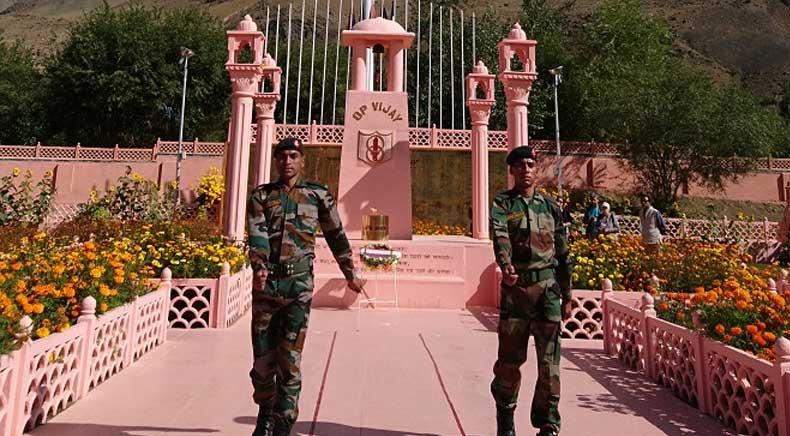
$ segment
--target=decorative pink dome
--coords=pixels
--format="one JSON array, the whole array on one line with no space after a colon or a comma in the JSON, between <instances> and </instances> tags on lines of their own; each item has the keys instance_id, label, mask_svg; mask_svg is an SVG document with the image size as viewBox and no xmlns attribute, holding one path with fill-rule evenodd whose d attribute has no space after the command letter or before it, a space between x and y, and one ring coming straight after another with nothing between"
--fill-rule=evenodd
<instances>
[{"instance_id":1,"label":"decorative pink dome","mask_svg":"<svg viewBox=\"0 0 790 436\"><path fill-rule=\"evenodd\" d=\"M257 25L252 19L251 15L245 15L243 19L238 23L236 30L239 31L244 31L253 32L258 30Z\"/></svg>"},{"instance_id":2,"label":"decorative pink dome","mask_svg":"<svg viewBox=\"0 0 790 436\"><path fill-rule=\"evenodd\" d=\"M512 28L508 35L508 39L515 40L526 40L527 38L526 34L522 29L519 23L515 23Z\"/></svg>"},{"instance_id":3,"label":"decorative pink dome","mask_svg":"<svg viewBox=\"0 0 790 436\"><path fill-rule=\"evenodd\" d=\"M265 67L272 67L276 66L276 63L269 53L266 53L263 58L262 65Z\"/></svg>"},{"instance_id":4,"label":"decorative pink dome","mask_svg":"<svg viewBox=\"0 0 790 436\"><path fill-rule=\"evenodd\" d=\"M354 25L351 30L356 31L360 31L380 33L384 33L401 34L406 33L406 30L399 24L396 21L387 19L380 17L368 19L359 22Z\"/></svg>"},{"instance_id":5,"label":"decorative pink dome","mask_svg":"<svg viewBox=\"0 0 790 436\"><path fill-rule=\"evenodd\" d=\"M477 64L473 67L473 73L480 74L488 74L489 70L488 69L484 64L482 60L479 60Z\"/></svg>"}]
</instances>

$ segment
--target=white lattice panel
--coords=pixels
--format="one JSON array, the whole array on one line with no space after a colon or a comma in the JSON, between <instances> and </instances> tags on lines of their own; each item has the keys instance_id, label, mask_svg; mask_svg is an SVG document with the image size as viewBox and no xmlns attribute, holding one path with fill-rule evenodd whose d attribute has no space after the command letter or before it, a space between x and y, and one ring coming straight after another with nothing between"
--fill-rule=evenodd
<instances>
[{"instance_id":1,"label":"white lattice panel","mask_svg":"<svg viewBox=\"0 0 790 436\"><path fill-rule=\"evenodd\" d=\"M618 359L624 362L629 368L640 370L644 369L644 360L643 349L644 343L640 326L641 312L614 300L607 300L609 321L607 323L611 328L611 345Z\"/></svg>"},{"instance_id":2,"label":"white lattice panel","mask_svg":"<svg viewBox=\"0 0 790 436\"><path fill-rule=\"evenodd\" d=\"M431 148L431 129L423 128L413 128L409 130L409 143L411 148Z\"/></svg>"},{"instance_id":3,"label":"white lattice panel","mask_svg":"<svg viewBox=\"0 0 790 436\"><path fill-rule=\"evenodd\" d=\"M198 144L198 150L196 150L195 154L203 155L220 156L224 154L225 144L220 142L205 142Z\"/></svg>"},{"instance_id":4,"label":"white lattice panel","mask_svg":"<svg viewBox=\"0 0 790 436\"><path fill-rule=\"evenodd\" d=\"M603 339L602 321L603 315L601 304L601 292L597 291L585 291L575 290L573 292L571 317L563 324L562 333L562 337L578 339Z\"/></svg>"},{"instance_id":5,"label":"white lattice panel","mask_svg":"<svg viewBox=\"0 0 790 436\"><path fill-rule=\"evenodd\" d=\"M118 152L118 160L135 161L154 160L153 151L149 149L120 149Z\"/></svg>"},{"instance_id":6,"label":"white lattice panel","mask_svg":"<svg viewBox=\"0 0 790 436\"><path fill-rule=\"evenodd\" d=\"M243 288L246 283L246 270L243 270L232 276L228 285L229 287L227 295L228 300L226 306L225 326L220 327L228 327L232 325L242 316L243 316L247 308L244 307L244 294L251 294L250 289Z\"/></svg>"},{"instance_id":7,"label":"white lattice panel","mask_svg":"<svg viewBox=\"0 0 790 436\"><path fill-rule=\"evenodd\" d=\"M76 159L83 160L114 160L114 150L109 148L105 149L97 148L80 148L79 155Z\"/></svg>"},{"instance_id":8,"label":"white lattice panel","mask_svg":"<svg viewBox=\"0 0 790 436\"><path fill-rule=\"evenodd\" d=\"M621 230L621 234L637 235L641 235L641 230L640 221L638 216L626 216L618 215L617 217L619 225Z\"/></svg>"},{"instance_id":9,"label":"white lattice panel","mask_svg":"<svg viewBox=\"0 0 790 436\"><path fill-rule=\"evenodd\" d=\"M777 222L769 222L768 225L768 229L767 233L769 241L770 240L778 240L779 236L779 223Z\"/></svg>"},{"instance_id":10,"label":"white lattice panel","mask_svg":"<svg viewBox=\"0 0 790 436\"><path fill-rule=\"evenodd\" d=\"M310 143L310 125L277 125L276 136L276 140L278 141L287 137L293 137L299 139L304 143Z\"/></svg>"},{"instance_id":11,"label":"white lattice panel","mask_svg":"<svg viewBox=\"0 0 790 436\"><path fill-rule=\"evenodd\" d=\"M459 150L470 149L471 145L471 135L469 130L452 130L446 129L444 130L437 130L437 147L444 149L455 149Z\"/></svg>"},{"instance_id":12,"label":"white lattice panel","mask_svg":"<svg viewBox=\"0 0 790 436\"><path fill-rule=\"evenodd\" d=\"M713 416L741 434L754 435L778 435L776 400L776 382L772 375L775 370L771 364L739 351L711 341L705 341L705 362L707 366L709 396L711 402L710 409Z\"/></svg>"},{"instance_id":13,"label":"white lattice panel","mask_svg":"<svg viewBox=\"0 0 790 436\"><path fill-rule=\"evenodd\" d=\"M0 356L0 432L10 432L11 418L11 390L13 386L13 380L17 373L17 366L16 353L13 354Z\"/></svg>"},{"instance_id":14,"label":"white lattice panel","mask_svg":"<svg viewBox=\"0 0 790 436\"><path fill-rule=\"evenodd\" d=\"M507 138L507 133L504 131L489 131L488 138L488 146L489 150L495 150L506 151L508 147Z\"/></svg>"},{"instance_id":15,"label":"white lattice panel","mask_svg":"<svg viewBox=\"0 0 790 436\"><path fill-rule=\"evenodd\" d=\"M210 279L206 280L198 279L179 279L173 280L170 297L169 326L175 328L207 328L211 326L212 301L216 292L217 280Z\"/></svg>"},{"instance_id":16,"label":"white lattice panel","mask_svg":"<svg viewBox=\"0 0 790 436\"><path fill-rule=\"evenodd\" d=\"M316 143L323 145L342 145L344 133L344 126L318 125L316 132Z\"/></svg>"},{"instance_id":17,"label":"white lattice panel","mask_svg":"<svg viewBox=\"0 0 790 436\"><path fill-rule=\"evenodd\" d=\"M124 365L124 354L129 344L128 332L131 319L131 305L125 305L99 317L97 326L94 330L94 339L91 357L89 389L92 389L123 369Z\"/></svg>"},{"instance_id":18,"label":"white lattice panel","mask_svg":"<svg viewBox=\"0 0 790 436\"><path fill-rule=\"evenodd\" d=\"M0 146L0 158L9 158L13 159L20 158L35 158L35 146Z\"/></svg>"},{"instance_id":19,"label":"white lattice panel","mask_svg":"<svg viewBox=\"0 0 790 436\"><path fill-rule=\"evenodd\" d=\"M696 373L696 365L700 357L695 333L664 321L650 318L649 333L653 341L654 354L652 363L653 373L657 382L670 389L679 398L694 406L699 408L699 401L697 391L697 378L703 376Z\"/></svg>"},{"instance_id":20,"label":"white lattice panel","mask_svg":"<svg viewBox=\"0 0 790 436\"><path fill-rule=\"evenodd\" d=\"M45 159L74 159L75 153L76 148L72 147L71 148L61 147L39 147L39 157Z\"/></svg>"},{"instance_id":21,"label":"white lattice panel","mask_svg":"<svg viewBox=\"0 0 790 436\"><path fill-rule=\"evenodd\" d=\"M84 341L85 327L78 324L67 331L58 335L51 336L33 342L32 358L27 362L28 384L24 387L25 391L24 415L22 419L26 422L25 429L30 430L52 418L77 399L78 384L80 380L80 351Z\"/></svg>"},{"instance_id":22,"label":"white lattice panel","mask_svg":"<svg viewBox=\"0 0 790 436\"><path fill-rule=\"evenodd\" d=\"M178 141L159 141L159 149L160 153L174 154L178 152Z\"/></svg>"},{"instance_id":23,"label":"white lattice panel","mask_svg":"<svg viewBox=\"0 0 790 436\"><path fill-rule=\"evenodd\" d=\"M136 360L160 343L162 335L162 330L167 328L168 322L164 319L165 313L165 304L168 304L167 296L161 292L153 292L137 299L137 309L135 328L135 344L133 344L133 359Z\"/></svg>"}]
</instances>

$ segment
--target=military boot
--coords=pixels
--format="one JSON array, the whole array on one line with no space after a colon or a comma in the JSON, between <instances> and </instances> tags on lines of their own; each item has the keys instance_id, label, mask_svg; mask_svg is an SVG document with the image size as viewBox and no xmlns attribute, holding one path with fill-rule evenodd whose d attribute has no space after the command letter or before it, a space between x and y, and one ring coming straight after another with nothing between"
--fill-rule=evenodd
<instances>
[{"instance_id":1,"label":"military boot","mask_svg":"<svg viewBox=\"0 0 790 436\"><path fill-rule=\"evenodd\" d=\"M514 410L509 410L501 408L497 408L497 436L515 436L514 421Z\"/></svg>"},{"instance_id":2,"label":"military boot","mask_svg":"<svg viewBox=\"0 0 790 436\"><path fill-rule=\"evenodd\" d=\"M540 430L536 436L557 436L559 435L559 431L554 428L555 427L545 427Z\"/></svg>"},{"instance_id":3,"label":"military boot","mask_svg":"<svg viewBox=\"0 0 790 436\"><path fill-rule=\"evenodd\" d=\"M271 407L264 406L260 406L256 422L256 426L251 436L271 436L273 427L272 417L272 413Z\"/></svg>"}]
</instances>

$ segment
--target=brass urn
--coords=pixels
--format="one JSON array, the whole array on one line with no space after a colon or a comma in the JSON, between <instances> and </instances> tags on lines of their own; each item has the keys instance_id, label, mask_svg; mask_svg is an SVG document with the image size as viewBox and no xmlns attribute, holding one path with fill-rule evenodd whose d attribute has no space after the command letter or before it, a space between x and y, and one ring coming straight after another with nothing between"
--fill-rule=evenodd
<instances>
[{"instance_id":1,"label":"brass urn","mask_svg":"<svg viewBox=\"0 0 790 436\"><path fill-rule=\"evenodd\" d=\"M380 241L389 239L389 223L388 216L378 214L376 209L371 208L369 215L363 215L362 226L362 238L365 240Z\"/></svg>"}]
</instances>

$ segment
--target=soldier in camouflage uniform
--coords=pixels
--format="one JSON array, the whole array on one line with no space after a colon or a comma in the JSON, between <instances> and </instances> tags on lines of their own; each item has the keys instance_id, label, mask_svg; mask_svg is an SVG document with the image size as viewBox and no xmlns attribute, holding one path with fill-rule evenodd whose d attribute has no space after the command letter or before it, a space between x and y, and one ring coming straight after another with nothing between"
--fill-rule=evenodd
<instances>
[{"instance_id":1,"label":"soldier in camouflage uniform","mask_svg":"<svg viewBox=\"0 0 790 436\"><path fill-rule=\"evenodd\" d=\"M301 388L300 362L306 334L313 290L313 266L316 226L320 225L325 238L351 289L358 293L362 290L361 281L355 276L351 248L343 230L333 197L325 185L303 180L301 173L304 163L304 151L301 143L292 137L281 141L274 149L275 162L279 175L279 181L258 186L252 193L247 204L250 256L253 272L252 339L254 362L250 374L254 390L253 399L260 406L254 436L288 436L298 416L298 400Z\"/></svg>"},{"instance_id":2,"label":"soldier in camouflage uniform","mask_svg":"<svg viewBox=\"0 0 790 436\"><path fill-rule=\"evenodd\" d=\"M554 200L535 192L536 168L537 160L534 151L528 145L514 148L507 156L510 174L514 177L514 188L496 195L491 212L491 230L496 261L503 273L500 310L498 359L494 367L494 379L491 386L497 409L497 436L515 436L513 419L521 380L520 366L526 362L529 336L534 336L537 354L538 376L531 408L531 424L539 430L538 436L557 436L560 429L560 417L558 409L560 394L560 342L561 322L570 316L571 304L569 249L563 225L561 209Z\"/></svg>"}]
</instances>

